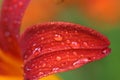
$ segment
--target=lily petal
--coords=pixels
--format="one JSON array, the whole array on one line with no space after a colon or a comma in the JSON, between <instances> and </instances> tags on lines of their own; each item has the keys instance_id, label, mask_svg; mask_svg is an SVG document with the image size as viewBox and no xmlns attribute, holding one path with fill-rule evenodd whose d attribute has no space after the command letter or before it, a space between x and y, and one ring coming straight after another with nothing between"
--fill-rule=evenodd
<instances>
[{"instance_id":1,"label":"lily petal","mask_svg":"<svg viewBox=\"0 0 120 80\"><path fill-rule=\"evenodd\" d=\"M1 49L0 52L0 66L1 64L0 69L0 76L17 76L15 77L19 76L20 77L21 76L22 77L23 72L21 66L23 62L21 60L17 60L14 56L9 56L11 55L5 54ZM13 68L14 68L14 69L13 70Z\"/></svg>"},{"instance_id":2,"label":"lily petal","mask_svg":"<svg viewBox=\"0 0 120 80\"><path fill-rule=\"evenodd\" d=\"M31 80L41 78L50 74L61 72L77 68L82 66L87 63L98 60L106 56L110 53L110 48L108 48L109 44L110 44L109 40L98 32L94 30L81 26L76 24L64 22L52 22L48 23L35 25L28 29L27 30L22 36L21 39L21 46L23 54L25 65L24 63L25 80Z\"/></svg>"},{"instance_id":3,"label":"lily petal","mask_svg":"<svg viewBox=\"0 0 120 80\"><path fill-rule=\"evenodd\" d=\"M15 54L13 55L17 57L17 58L20 57L20 52L18 44L19 30L21 22L22 17L27 5L28 5L28 4L30 0L5 0L3 1L2 10L0 16L0 48L6 52L11 54Z\"/></svg>"}]
</instances>

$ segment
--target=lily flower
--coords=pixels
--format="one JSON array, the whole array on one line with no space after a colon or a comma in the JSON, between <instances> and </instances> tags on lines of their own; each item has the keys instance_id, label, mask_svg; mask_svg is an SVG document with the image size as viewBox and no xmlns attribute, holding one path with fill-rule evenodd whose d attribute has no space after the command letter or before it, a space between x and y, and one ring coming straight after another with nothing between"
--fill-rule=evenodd
<instances>
[{"instance_id":1,"label":"lily flower","mask_svg":"<svg viewBox=\"0 0 120 80\"><path fill-rule=\"evenodd\" d=\"M94 30L81 25L67 22L48 22L34 25L28 28L24 33L20 35L20 27L23 15L28 5L31 0L4 0L2 5L2 9L0 15L0 64L3 66L0 66L0 79L8 80L22 80L24 77L24 80L47 80L45 79L50 80L50 79L54 80L59 80L61 79L57 77L53 75L54 76L47 76L56 73L61 72L62 72L78 68L86 64L94 61L99 60L107 56L110 52L111 51L109 47L110 43L108 39L105 36L98 32Z\"/></svg>"}]
</instances>

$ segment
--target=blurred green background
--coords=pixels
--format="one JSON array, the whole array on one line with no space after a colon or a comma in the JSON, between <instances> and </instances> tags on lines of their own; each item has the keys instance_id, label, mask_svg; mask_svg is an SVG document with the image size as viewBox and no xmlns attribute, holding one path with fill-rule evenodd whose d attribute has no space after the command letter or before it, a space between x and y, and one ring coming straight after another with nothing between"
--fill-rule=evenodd
<instances>
[{"instance_id":1,"label":"blurred green background","mask_svg":"<svg viewBox=\"0 0 120 80\"><path fill-rule=\"evenodd\" d=\"M111 54L105 58L101 60L94 62L88 64L82 67L81 68L66 72L61 73L57 74L64 80L120 80L120 61L119 63L120 59L120 22L118 19L116 23L103 22L98 20L99 21L95 20L91 20L90 18L88 19L83 13L82 15L82 11L78 11L76 7L66 7L65 9L58 13L58 15L51 21L55 20L56 21L66 21L80 24L85 26L89 26L89 27L94 29L100 32L108 37L111 43L110 47L112 50ZM1 0L0 0L0 4L1 4Z\"/></svg>"},{"instance_id":2,"label":"blurred green background","mask_svg":"<svg viewBox=\"0 0 120 80\"><path fill-rule=\"evenodd\" d=\"M85 16L81 14L82 15L78 15L78 12L74 9L70 10L66 10L59 16L61 16L58 20L64 21L68 21L81 24L81 25L88 26L98 31L107 36L111 43L110 47L112 50L111 54L105 58L101 60L94 62L88 64L80 68L75 70L62 73L58 74L65 80L120 80L120 61L119 63L120 59L120 24L118 20L118 23L113 25L109 23L105 23L99 22L101 23L96 23L96 20L95 22L87 19L86 18ZM113 27L110 29L103 29L106 27Z\"/></svg>"}]
</instances>

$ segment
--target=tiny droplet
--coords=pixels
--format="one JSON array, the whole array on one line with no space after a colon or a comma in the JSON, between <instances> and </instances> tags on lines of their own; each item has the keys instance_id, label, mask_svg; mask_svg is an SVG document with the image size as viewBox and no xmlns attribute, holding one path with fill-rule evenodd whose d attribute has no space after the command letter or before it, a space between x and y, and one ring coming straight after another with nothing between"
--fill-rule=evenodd
<instances>
[{"instance_id":1,"label":"tiny droplet","mask_svg":"<svg viewBox=\"0 0 120 80\"><path fill-rule=\"evenodd\" d=\"M61 35L57 34L55 34L54 39L54 40L58 41L62 41L62 39L63 39Z\"/></svg>"}]
</instances>

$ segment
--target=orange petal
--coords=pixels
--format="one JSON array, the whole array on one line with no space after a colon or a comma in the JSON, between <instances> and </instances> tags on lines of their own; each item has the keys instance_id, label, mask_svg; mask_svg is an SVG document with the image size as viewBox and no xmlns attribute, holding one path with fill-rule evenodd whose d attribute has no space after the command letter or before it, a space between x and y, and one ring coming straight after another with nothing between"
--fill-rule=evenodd
<instances>
[{"instance_id":1,"label":"orange petal","mask_svg":"<svg viewBox=\"0 0 120 80\"><path fill-rule=\"evenodd\" d=\"M23 77L17 76L18 77L14 76L0 76L0 80L23 80ZM39 80L62 80L62 79L55 75L51 75L46 77L45 77Z\"/></svg>"},{"instance_id":2,"label":"orange petal","mask_svg":"<svg viewBox=\"0 0 120 80\"><path fill-rule=\"evenodd\" d=\"M118 0L86 0L82 2L82 5L83 6L80 5L80 8L81 6L85 12L86 15L87 13L87 16L93 19L101 21L110 22L111 23L112 22L113 23L117 21L120 17L120 11L119 7L120 7L119 5L120 1ZM81 3L78 3L80 4L81 4Z\"/></svg>"},{"instance_id":3,"label":"orange petal","mask_svg":"<svg viewBox=\"0 0 120 80\"><path fill-rule=\"evenodd\" d=\"M31 0L31 2L28 7L24 15L22 22L22 29L20 30L24 30L27 26L31 26L31 25L42 22L47 21L53 18L60 9L60 5L56 4L58 3L57 0Z\"/></svg>"},{"instance_id":4,"label":"orange petal","mask_svg":"<svg viewBox=\"0 0 120 80\"><path fill-rule=\"evenodd\" d=\"M22 66L21 68L22 61L20 60L18 60L12 56L7 54L1 51L3 50L0 50L0 51L0 66L1 64L0 69L0 75L5 75L9 76L7 75L12 76L22 76L23 72L22 71Z\"/></svg>"}]
</instances>

